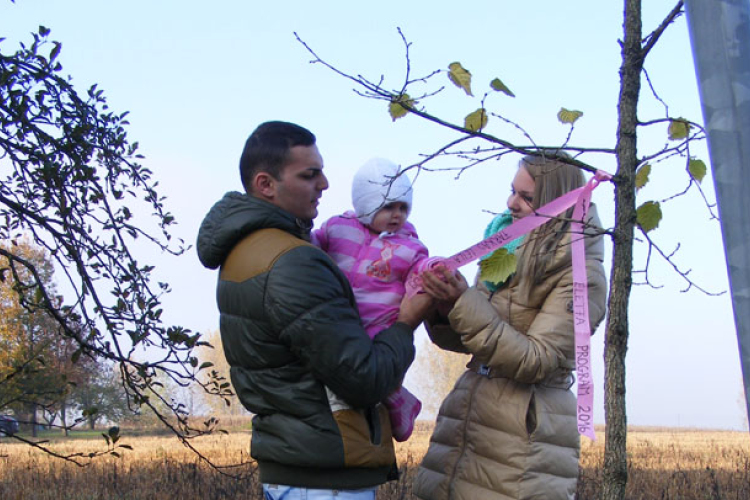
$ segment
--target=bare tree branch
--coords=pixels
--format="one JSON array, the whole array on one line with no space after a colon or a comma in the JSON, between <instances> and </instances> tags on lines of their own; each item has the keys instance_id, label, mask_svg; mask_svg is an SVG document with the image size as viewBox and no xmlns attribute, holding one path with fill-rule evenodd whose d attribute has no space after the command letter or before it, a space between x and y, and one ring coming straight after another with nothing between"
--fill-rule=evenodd
<instances>
[{"instance_id":1,"label":"bare tree branch","mask_svg":"<svg viewBox=\"0 0 750 500\"><path fill-rule=\"evenodd\" d=\"M689 276L691 269L683 270L678 266L674 260L674 256L681 246L678 245L673 252L668 254L662 250L660 246L654 242L646 231L639 227L640 232L648 243L649 251L649 256L652 249L658 253L662 258L674 271L677 275L681 277L686 284L685 288L681 290L683 293L689 291L692 287L709 296L720 296L726 293L726 291L716 292L712 292L694 282Z\"/></svg>"},{"instance_id":2,"label":"bare tree branch","mask_svg":"<svg viewBox=\"0 0 750 500\"><path fill-rule=\"evenodd\" d=\"M669 25L672 23L682 14L684 2L683 0L679 0L671 12L666 17L658 27L644 39L644 45L642 51L642 58L646 58L648 54L658 41L660 37Z\"/></svg>"}]
</instances>

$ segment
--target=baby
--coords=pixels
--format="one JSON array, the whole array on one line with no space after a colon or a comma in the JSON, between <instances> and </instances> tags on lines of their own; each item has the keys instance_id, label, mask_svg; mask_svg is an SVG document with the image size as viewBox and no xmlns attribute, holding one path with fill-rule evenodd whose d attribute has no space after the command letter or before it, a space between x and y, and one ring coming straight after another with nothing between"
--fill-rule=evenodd
<instances>
[{"instance_id":1,"label":"baby","mask_svg":"<svg viewBox=\"0 0 750 500\"><path fill-rule=\"evenodd\" d=\"M376 158L368 161L356 172L352 187L352 199L354 210L331 218L312 234L312 241L327 253L345 273L354 291L363 325L371 338L396 321L401 301L405 293L405 283L410 273L417 269L417 264L428 257L428 250L418 238L414 227L407 220L412 207L412 186L407 176L392 161ZM420 401L402 386L383 401L389 412L394 438L398 441L406 441L413 431L416 418L422 406ZM329 399L333 410L349 408L344 402L329 390Z\"/></svg>"}]
</instances>

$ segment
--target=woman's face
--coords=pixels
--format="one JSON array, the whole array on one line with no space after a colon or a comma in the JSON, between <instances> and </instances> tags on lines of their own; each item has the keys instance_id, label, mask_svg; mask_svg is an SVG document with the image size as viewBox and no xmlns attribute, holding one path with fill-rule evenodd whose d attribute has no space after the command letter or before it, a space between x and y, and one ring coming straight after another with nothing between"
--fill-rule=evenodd
<instances>
[{"instance_id":1,"label":"woman's face","mask_svg":"<svg viewBox=\"0 0 750 500\"><path fill-rule=\"evenodd\" d=\"M534 209L532 204L535 186L535 181L528 172L526 168L522 165L518 169L511 186L511 194L507 201L507 205L514 219L520 219L534 212Z\"/></svg>"}]
</instances>

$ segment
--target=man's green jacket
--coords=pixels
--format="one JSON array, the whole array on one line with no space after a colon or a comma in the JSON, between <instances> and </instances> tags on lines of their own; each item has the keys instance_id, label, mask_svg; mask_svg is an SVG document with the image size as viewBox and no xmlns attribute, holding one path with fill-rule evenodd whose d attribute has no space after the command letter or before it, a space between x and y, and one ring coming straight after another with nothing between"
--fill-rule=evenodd
<instances>
[{"instance_id":1,"label":"man's green jacket","mask_svg":"<svg viewBox=\"0 0 750 500\"><path fill-rule=\"evenodd\" d=\"M397 476L389 418L380 402L398 387L414 356L412 327L398 322L370 340L361 323L353 293L345 276L325 253L308 242L310 227L279 207L249 195L231 191L212 207L200 227L197 243L198 256L206 268L220 268L217 292L222 343L231 371L232 385L242 404L254 414L250 455L258 461L262 483L326 489L356 489L378 485ZM327 400L326 386L356 409L332 412Z\"/></svg>"}]
</instances>

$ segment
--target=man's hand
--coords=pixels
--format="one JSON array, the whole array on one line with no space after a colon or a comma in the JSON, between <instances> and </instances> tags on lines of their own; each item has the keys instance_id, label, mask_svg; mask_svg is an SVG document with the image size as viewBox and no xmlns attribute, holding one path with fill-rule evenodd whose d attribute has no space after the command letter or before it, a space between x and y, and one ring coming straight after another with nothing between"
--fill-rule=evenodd
<instances>
[{"instance_id":1,"label":"man's hand","mask_svg":"<svg viewBox=\"0 0 750 500\"><path fill-rule=\"evenodd\" d=\"M401 303L400 309L397 321L405 323L416 329L428 315L432 313L434 305L434 300L428 293L418 293L411 297L405 296Z\"/></svg>"}]
</instances>

